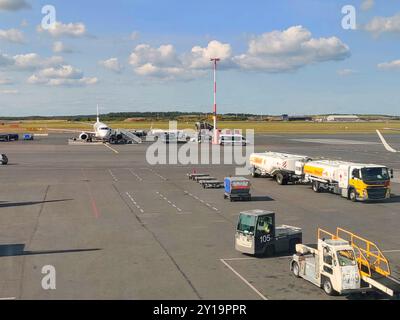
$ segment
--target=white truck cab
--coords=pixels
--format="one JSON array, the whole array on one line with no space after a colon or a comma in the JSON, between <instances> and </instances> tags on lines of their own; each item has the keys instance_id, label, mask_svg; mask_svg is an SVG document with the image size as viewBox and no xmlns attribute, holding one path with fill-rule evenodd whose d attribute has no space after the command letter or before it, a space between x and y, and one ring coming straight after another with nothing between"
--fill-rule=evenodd
<instances>
[{"instance_id":1,"label":"white truck cab","mask_svg":"<svg viewBox=\"0 0 400 320\"><path fill-rule=\"evenodd\" d=\"M296 277L304 279L322 288L328 295L341 294L348 294L358 292L363 292L377 290L392 297L400 297L400 280L394 278L391 273L391 269L388 260L383 254L376 244L347 230L338 227L335 234L326 231L321 229L318 230L318 242L316 246L300 244L296 245L296 251L290 263L290 268L292 272Z\"/></svg>"},{"instance_id":2,"label":"white truck cab","mask_svg":"<svg viewBox=\"0 0 400 320\"><path fill-rule=\"evenodd\" d=\"M297 252L293 257L291 264L291 270L296 277L300 277L318 286L323 288L327 295L332 295L335 293L344 294L361 290L361 278L354 249L348 242L340 239L335 240L331 239L326 240L318 239L317 249L310 246L299 244L295 247Z\"/></svg>"}]
</instances>

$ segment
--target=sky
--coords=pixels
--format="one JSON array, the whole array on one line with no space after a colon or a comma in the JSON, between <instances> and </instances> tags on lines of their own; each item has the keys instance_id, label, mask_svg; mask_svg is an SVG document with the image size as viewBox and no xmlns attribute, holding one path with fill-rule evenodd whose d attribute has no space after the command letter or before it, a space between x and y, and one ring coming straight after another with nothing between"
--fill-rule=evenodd
<instances>
[{"instance_id":1,"label":"sky","mask_svg":"<svg viewBox=\"0 0 400 320\"><path fill-rule=\"evenodd\" d=\"M394 0L252 0L244 1L212 0L193 1L177 0L122 0L104 1L20 0L0 0L0 116L59 115L94 114L98 103L102 112L153 111L212 112L213 98L213 73L210 58L217 57L221 59L218 69L218 111L222 113L286 114L317 114L340 113L385 114L400 115L400 92L399 87L400 65L400 1ZM55 20L48 19L42 8L51 4L55 10ZM355 21L342 12L343 7L349 5L354 8ZM356 24L356 29L343 28L343 18Z\"/></svg>"}]
</instances>

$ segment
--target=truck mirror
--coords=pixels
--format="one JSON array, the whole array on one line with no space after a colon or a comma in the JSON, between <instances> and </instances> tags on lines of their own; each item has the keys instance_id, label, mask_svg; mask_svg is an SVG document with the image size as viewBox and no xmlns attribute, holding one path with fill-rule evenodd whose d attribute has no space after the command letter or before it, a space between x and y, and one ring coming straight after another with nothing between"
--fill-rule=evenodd
<instances>
[{"instance_id":1,"label":"truck mirror","mask_svg":"<svg viewBox=\"0 0 400 320\"><path fill-rule=\"evenodd\" d=\"M392 169L390 169L390 176L392 180L394 177L394 170Z\"/></svg>"}]
</instances>

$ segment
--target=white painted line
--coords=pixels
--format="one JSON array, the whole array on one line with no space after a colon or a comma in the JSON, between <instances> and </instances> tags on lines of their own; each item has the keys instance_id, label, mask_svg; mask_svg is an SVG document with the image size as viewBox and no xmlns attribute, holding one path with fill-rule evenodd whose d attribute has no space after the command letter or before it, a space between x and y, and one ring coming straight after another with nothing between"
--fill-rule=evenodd
<instances>
[{"instance_id":1,"label":"white painted line","mask_svg":"<svg viewBox=\"0 0 400 320\"><path fill-rule=\"evenodd\" d=\"M400 253L400 250L384 250L381 252L386 253Z\"/></svg>"},{"instance_id":2,"label":"white painted line","mask_svg":"<svg viewBox=\"0 0 400 320\"><path fill-rule=\"evenodd\" d=\"M126 194L138 210L142 213L144 213L144 210L139 206L141 205L138 205L134 198L127 192L126 193Z\"/></svg>"},{"instance_id":3,"label":"white painted line","mask_svg":"<svg viewBox=\"0 0 400 320\"><path fill-rule=\"evenodd\" d=\"M0 300L16 300L16 297L6 297L4 298L0 298Z\"/></svg>"},{"instance_id":4,"label":"white painted line","mask_svg":"<svg viewBox=\"0 0 400 320\"><path fill-rule=\"evenodd\" d=\"M250 283L242 276L232 267L225 261L223 260L225 259L220 259L221 262L227 267L238 277L247 285L262 299L264 300L268 300L268 298L266 297L261 293Z\"/></svg>"},{"instance_id":5,"label":"white painted line","mask_svg":"<svg viewBox=\"0 0 400 320\"><path fill-rule=\"evenodd\" d=\"M111 170L110 168L109 170L108 170L110 174L116 183L117 181L118 183L118 180L114 174Z\"/></svg>"},{"instance_id":6,"label":"white painted line","mask_svg":"<svg viewBox=\"0 0 400 320\"><path fill-rule=\"evenodd\" d=\"M229 261L236 261L251 260L259 260L256 258L249 257L247 258L230 258L222 259L220 260Z\"/></svg>"},{"instance_id":7,"label":"white painted line","mask_svg":"<svg viewBox=\"0 0 400 320\"><path fill-rule=\"evenodd\" d=\"M106 143L103 145L108 148L114 152L114 153L119 154L119 152L110 146Z\"/></svg>"},{"instance_id":8,"label":"white painted line","mask_svg":"<svg viewBox=\"0 0 400 320\"><path fill-rule=\"evenodd\" d=\"M143 181L143 178L142 178L134 172L133 173L132 169L128 169L131 174L137 178L137 180L142 181Z\"/></svg>"}]
</instances>

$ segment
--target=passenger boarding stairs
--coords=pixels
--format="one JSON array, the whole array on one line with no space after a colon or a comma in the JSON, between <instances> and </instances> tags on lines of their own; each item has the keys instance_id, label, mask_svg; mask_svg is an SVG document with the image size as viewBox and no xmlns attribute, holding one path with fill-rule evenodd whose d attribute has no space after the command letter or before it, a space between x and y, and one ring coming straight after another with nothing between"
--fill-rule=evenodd
<instances>
[{"instance_id":1,"label":"passenger boarding stairs","mask_svg":"<svg viewBox=\"0 0 400 320\"><path fill-rule=\"evenodd\" d=\"M117 135L120 134L125 140L130 141L133 143L140 144L142 143L142 139L137 136L129 131L128 130L120 129L119 129L115 131Z\"/></svg>"},{"instance_id":2,"label":"passenger boarding stairs","mask_svg":"<svg viewBox=\"0 0 400 320\"><path fill-rule=\"evenodd\" d=\"M347 241L354 248L361 277L363 281L372 287L381 291L392 297L400 295L400 281L392 276L392 274L388 259L384 255L383 253L376 244L370 241L341 228L337 228L335 235L328 233L334 239L339 239Z\"/></svg>"}]
</instances>

